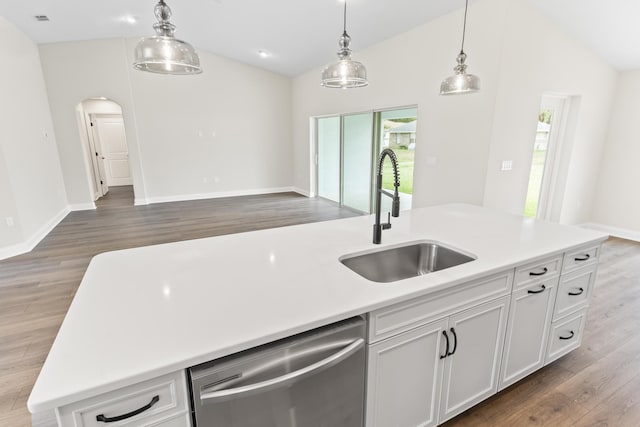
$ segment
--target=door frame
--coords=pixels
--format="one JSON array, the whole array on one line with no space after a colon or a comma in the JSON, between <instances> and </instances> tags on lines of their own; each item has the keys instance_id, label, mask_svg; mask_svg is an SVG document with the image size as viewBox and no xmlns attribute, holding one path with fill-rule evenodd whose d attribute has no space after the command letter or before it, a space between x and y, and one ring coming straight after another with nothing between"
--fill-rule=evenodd
<instances>
[{"instance_id":1,"label":"door frame","mask_svg":"<svg viewBox=\"0 0 640 427\"><path fill-rule=\"evenodd\" d=\"M558 172L560 170L561 154L563 151L563 144L566 133L568 117L568 111L571 101L570 96L550 93L545 93L542 97L540 105L540 111L547 108L549 106L553 106L554 110L547 147L547 153L544 166L538 203L538 207L535 219L552 220L553 202L559 179Z\"/></svg>"},{"instance_id":2,"label":"door frame","mask_svg":"<svg viewBox=\"0 0 640 427\"><path fill-rule=\"evenodd\" d=\"M92 176L95 186L96 191L95 200L107 194L109 190L105 172L104 171L104 162L100 159L102 151L99 138L96 137L97 130L93 123L93 118L94 114L84 111L85 120L84 120L89 148L89 155L91 159L92 169L91 167Z\"/></svg>"}]
</instances>

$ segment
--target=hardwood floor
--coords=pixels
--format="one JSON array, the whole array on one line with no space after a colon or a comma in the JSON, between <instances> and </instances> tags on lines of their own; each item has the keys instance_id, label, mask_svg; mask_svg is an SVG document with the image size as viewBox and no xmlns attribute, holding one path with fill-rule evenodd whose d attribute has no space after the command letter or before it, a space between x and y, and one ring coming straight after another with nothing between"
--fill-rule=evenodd
<instances>
[{"instance_id":1,"label":"hardwood floor","mask_svg":"<svg viewBox=\"0 0 640 427\"><path fill-rule=\"evenodd\" d=\"M161 204L133 207L131 188L115 188L97 203L97 211L72 212L30 253L0 262L0 427L31 427L31 418L26 408L26 400L91 257L104 251L352 216L353 213L321 200L309 199L291 193ZM640 265L640 244L619 239L610 239L604 246L595 290L582 347L445 424L446 427L478 426L640 426Z\"/></svg>"}]
</instances>

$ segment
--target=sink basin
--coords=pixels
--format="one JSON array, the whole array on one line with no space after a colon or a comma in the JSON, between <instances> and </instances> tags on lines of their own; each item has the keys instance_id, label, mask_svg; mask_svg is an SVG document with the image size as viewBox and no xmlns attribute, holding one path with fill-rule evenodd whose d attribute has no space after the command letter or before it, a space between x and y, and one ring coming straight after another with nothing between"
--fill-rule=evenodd
<instances>
[{"instance_id":1,"label":"sink basin","mask_svg":"<svg viewBox=\"0 0 640 427\"><path fill-rule=\"evenodd\" d=\"M474 260L476 257L465 254L435 242L424 241L368 253L347 255L340 258L340 262L359 275L369 280L376 282L387 283L422 275L457 266Z\"/></svg>"}]
</instances>

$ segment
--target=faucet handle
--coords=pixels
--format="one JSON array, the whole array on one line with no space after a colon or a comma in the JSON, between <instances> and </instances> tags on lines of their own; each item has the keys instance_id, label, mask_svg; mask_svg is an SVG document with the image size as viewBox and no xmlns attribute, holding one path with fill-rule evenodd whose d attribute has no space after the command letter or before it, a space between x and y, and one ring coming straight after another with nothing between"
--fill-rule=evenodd
<instances>
[{"instance_id":1,"label":"faucet handle","mask_svg":"<svg viewBox=\"0 0 640 427\"><path fill-rule=\"evenodd\" d=\"M388 212L388 216L387 223L383 224L382 225L382 229L385 230L390 229L392 224L390 218L391 218L391 214L392 213Z\"/></svg>"}]
</instances>

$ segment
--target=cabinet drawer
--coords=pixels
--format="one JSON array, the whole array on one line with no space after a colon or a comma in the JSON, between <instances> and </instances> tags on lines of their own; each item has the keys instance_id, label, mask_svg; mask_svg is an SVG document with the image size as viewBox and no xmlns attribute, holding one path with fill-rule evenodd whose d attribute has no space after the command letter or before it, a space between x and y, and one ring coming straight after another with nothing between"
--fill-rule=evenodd
<instances>
[{"instance_id":1,"label":"cabinet drawer","mask_svg":"<svg viewBox=\"0 0 640 427\"><path fill-rule=\"evenodd\" d=\"M520 267L516 268L515 276L514 289L517 289L528 286L541 280L547 280L560 273L562 262L562 255L557 256L545 259Z\"/></svg>"},{"instance_id":2,"label":"cabinet drawer","mask_svg":"<svg viewBox=\"0 0 640 427\"><path fill-rule=\"evenodd\" d=\"M572 351L580 346L584 329L586 317L586 309L585 309L563 319L552 322L547 349L547 354L545 360L545 365Z\"/></svg>"},{"instance_id":3,"label":"cabinet drawer","mask_svg":"<svg viewBox=\"0 0 640 427\"><path fill-rule=\"evenodd\" d=\"M370 313L369 322L369 343L375 342L441 318L459 310L465 309L477 304L497 298L501 296L508 295L511 290L513 278L512 269L498 274L461 284L435 294L417 298L413 300L396 304Z\"/></svg>"},{"instance_id":4,"label":"cabinet drawer","mask_svg":"<svg viewBox=\"0 0 640 427\"><path fill-rule=\"evenodd\" d=\"M600 252L600 245L583 248L566 253L564 258L563 269L563 273L566 273L584 267L597 264Z\"/></svg>"},{"instance_id":5,"label":"cabinet drawer","mask_svg":"<svg viewBox=\"0 0 640 427\"><path fill-rule=\"evenodd\" d=\"M60 425L66 427L149 426L173 425L177 422L182 426L189 426L188 421L186 379L184 371L180 371L175 373L156 378L148 381L107 393L62 407L57 409ZM149 408L137 414L119 421L108 421L146 407ZM107 418L104 422L97 420L99 416ZM187 425L182 421L186 419Z\"/></svg>"},{"instance_id":6,"label":"cabinet drawer","mask_svg":"<svg viewBox=\"0 0 640 427\"><path fill-rule=\"evenodd\" d=\"M559 319L571 313L588 306L595 281L597 265L595 264L587 268L581 269L574 272L562 276L559 285L554 313L554 320Z\"/></svg>"}]
</instances>

